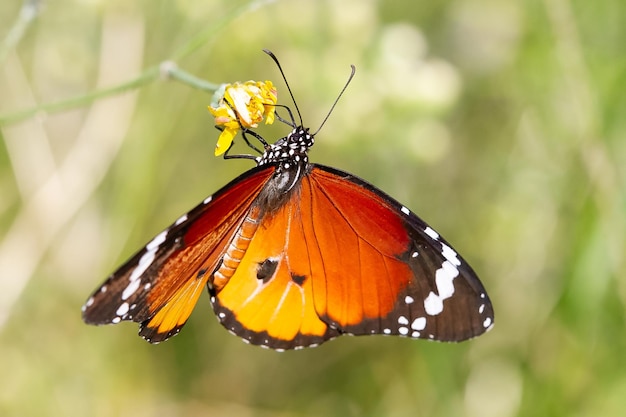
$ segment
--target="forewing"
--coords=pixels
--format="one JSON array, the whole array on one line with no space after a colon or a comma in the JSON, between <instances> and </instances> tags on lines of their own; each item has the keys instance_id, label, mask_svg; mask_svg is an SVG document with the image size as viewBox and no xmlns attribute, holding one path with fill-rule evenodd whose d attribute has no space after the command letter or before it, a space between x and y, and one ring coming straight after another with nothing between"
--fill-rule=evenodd
<instances>
[{"instance_id":1,"label":"forewing","mask_svg":"<svg viewBox=\"0 0 626 417\"><path fill-rule=\"evenodd\" d=\"M90 324L113 324L125 320L141 323L140 335L150 342L155 343L165 340L178 332L188 319L206 282L255 199L274 171L273 167L253 168L234 180L186 214L158 235L108 278L100 288L96 290L83 307L83 320Z\"/></svg>"},{"instance_id":2,"label":"forewing","mask_svg":"<svg viewBox=\"0 0 626 417\"><path fill-rule=\"evenodd\" d=\"M493 326L493 308L480 280L464 259L439 235L417 216L386 194L362 180L339 170L317 165L302 182L302 210L307 248L310 259L317 259L313 263L312 282L316 311L329 326L342 332L354 334L390 334L446 341L461 341L481 334Z\"/></svg>"}]
</instances>

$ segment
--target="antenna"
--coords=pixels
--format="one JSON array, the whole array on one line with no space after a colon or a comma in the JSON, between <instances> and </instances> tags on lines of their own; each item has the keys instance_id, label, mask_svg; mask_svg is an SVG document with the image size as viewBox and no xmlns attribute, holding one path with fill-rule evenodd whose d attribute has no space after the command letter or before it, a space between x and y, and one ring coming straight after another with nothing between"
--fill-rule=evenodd
<instances>
[{"instance_id":1,"label":"antenna","mask_svg":"<svg viewBox=\"0 0 626 417\"><path fill-rule=\"evenodd\" d=\"M347 88L353 78L355 74L356 70L355 66L351 64L351 73L343 88L342 89L336 99L326 116L318 128L312 135L313 136L314 136L319 132L326 122L330 116L338 102Z\"/></svg>"},{"instance_id":2,"label":"antenna","mask_svg":"<svg viewBox=\"0 0 626 417\"><path fill-rule=\"evenodd\" d=\"M333 111L339 100L342 96L355 75L356 69L354 65L351 65L351 73L348 79L336 99L329 111L316 131L311 135L314 136L319 132L326 122L330 116ZM279 62L276 56L272 52L267 49L262 50L267 54L273 59L277 66L287 87L295 107L300 120L300 124L302 127L302 117L300 111L298 107L295 99L285 75ZM293 121L293 115L292 117L288 107L287 109Z\"/></svg>"},{"instance_id":3,"label":"antenna","mask_svg":"<svg viewBox=\"0 0 626 417\"><path fill-rule=\"evenodd\" d=\"M300 125L302 125L302 117L296 102L295 99L285 75L279 62L277 58L271 51L267 49L263 49L263 53L264 52L270 56L276 64L279 70L286 85L293 102L300 121Z\"/></svg>"}]
</instances>

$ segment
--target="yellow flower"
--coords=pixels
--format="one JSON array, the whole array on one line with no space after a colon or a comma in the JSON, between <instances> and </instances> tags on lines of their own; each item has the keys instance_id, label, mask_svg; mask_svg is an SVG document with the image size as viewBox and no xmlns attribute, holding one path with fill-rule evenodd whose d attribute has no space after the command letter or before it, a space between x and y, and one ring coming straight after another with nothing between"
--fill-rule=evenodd
<instances>
[{"instance_id":1,"label":"yellow flower","mask_svg":"<svg viewBox=\"0 0 626 417\"><path fill-rule=\"evenodd\" d=\"M248 81L244 83L225 84L223 95L218 102L209 106L209 110L214 117L216 125L223 128L217 143L215 151L216 156L223 154L231 145L237 132L242 128L256 128L265 117L265 124L272 124L275 119L275 105L277 101L277 92L271 81L260 82L254 81Z\"/></svg>"}]
</instances>

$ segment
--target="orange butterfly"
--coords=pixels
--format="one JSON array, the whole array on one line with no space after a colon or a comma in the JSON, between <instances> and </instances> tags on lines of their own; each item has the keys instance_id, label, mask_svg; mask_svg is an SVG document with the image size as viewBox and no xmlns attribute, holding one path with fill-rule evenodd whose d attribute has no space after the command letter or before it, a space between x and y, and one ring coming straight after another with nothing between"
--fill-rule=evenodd
<instances>
[{"instance_id":1,"label":"orange butterfly","mask_svg":"<svg viewBox=\"0 0 626 417\"><path fill-rule=\"evenodd\" d=\"M264 147L260 157L226 154L226 158L254 158L257 165L219 190L158 235L107 279L83 306L83 320L90 324L109 324L129 320L140 323L140 335L152 343L161 342L178 333L189 317L205 285L209 291L214 311L223 326L249 343L280 350L315 346L342 334L363 335L382 334L447 341L460 341L482 334L493 326L494 312L486 291L473 270L446 240L407 208L372 185L346 172L309 162L307 152L314 142L314 134L300 124L292 123L292 132L272 145L242 124L244 141L255 150L247 135L257 138ZM238 110L236 105L228 103L231 109Z\"/></svg>"}]
</instances>

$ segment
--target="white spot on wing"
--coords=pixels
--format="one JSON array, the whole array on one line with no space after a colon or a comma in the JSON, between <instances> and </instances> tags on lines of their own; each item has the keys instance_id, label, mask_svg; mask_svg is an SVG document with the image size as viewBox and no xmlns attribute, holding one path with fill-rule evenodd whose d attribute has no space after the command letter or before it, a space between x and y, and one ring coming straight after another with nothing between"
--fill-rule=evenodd
<instances>
[{"instance_id":1,"label":"white spot on wing","mask_svg":"<svg viewBox=\"0 0 626 417\"><path fill-rule=\"evenodd\" d=\"M139 280L132 280L124 290L122 293L122 300L126 300L134 294L138 289L140 285L141 281Z\"/></svg>"},{"instance_id":2,"label":"white spot on wing","mask_svg":"<svg viewBox=\"0 0 626 417\"><path fill-rule=\"evenodd\" d=\"M420 331L425 329L426 325L427 322L425 317L418 317L412 322L411 327L414 330Z\"/></svg>"},{"instance_id":3,"label":"white spot on wing","mask_svg":"<svg viewBox=\"0 0 626 417\"><path fill-rule=\"evenodd\" d=\"M483 313L485 308L485 304L481 304L479 307L479 311L478 309L479 314L482 314Z\"/></svg>"},{"instance_id":4,"label":"white spot on wing","mask_svg":"<svg viewBox=\"0 0 626 417\"><path fill-rule=\"evenodd\" d=\"M459 270L449 261L447 260L443 262L441 269L440 267L436 272L435 279L438 295L431 291L424 301L424 307L427 314L432 315L439 315L443 310L443 301L449 298L454 294L455 290L453 282L455 277L459 276Z\"/></svg>"},{"instance_id":5,"label":"white spot on wing","mask_svg":"<svg viewBox=\"0 0 626 417\"><path fill-rule=\"evenodd\" d=\"M127 314L129 310L129 304L125 302L119 306L119 307L116 312L116 315L121 317Z\"/></svg>"},{"instance_id":6,"label":"white spot on wing","mask_svg":"<svg viewBox=\"0 0 626 417\"><path fill-rule=\"evenodd\" d=\"M492 319L489 317L488 317L484 320L483 324L484 328L489 328L492 324Z\"/></svg>"},{"instance_id":7,"label":"white spot on wing","mask_svg":"<svg viewBox=\"0 0 626 417\"><path fill-rule=\"evenodd\" d=\"M175 225L179 225L187 220L188 218L187 214L185 214L176 220Z\"/></svg>"},{"instance_id":8,"label":"white spot on wing","mask_svg":"<svg viewBox=\"0 0 626 417\"><path fill-rule=\"evenodd\" d=\"M159 234L150 242L146 245L147 252L148 251L152 251L156 252L156 251L161 243L162 244L165 240L166 239L168 230L165 230Z\"/></svg>"},{"instance_id":9,"label":"white spot on wing","mask_svg":"<svg viewBox=\"0 0 626 417\"><path fill-rule=\"evenodd\" d=\"M154 260L157 251L159 247L166 239L168 231L166 230L159 234L151 241L146 245L146 252L142 256L139 261L137 265L130 275L129 280L132 282L136 280L147 270Z\"/></svg>"},{"instance_id":10,"label":"white spot on wing","mask_svg":"<svg viewBox=\"0 0 626 417\"><path fill-rule=\"evenodd\" d=\"M424 307L427 314L432 315L436 315L440 314L443 310L443 301L438 295L431 291L424 301Z\"/></svg>"},{"instance_id":11,"label":"white spot on wing","mask_svg":"<svg viewBox=\"0 0 626 417\"><path fill-rule=\"evenodd\" d=\"M456 252L450 247L444 243L442 243L442 255L449 261L453 264L459 266L461 263Z\"/></svg>"},{"instance_id":12,"label":"white spot on wing","mask_svg":"<svg viewBox=\"0 0 626 417\"><path fill-rule=\"evenodd\" d=\"M401 325L407 325L409 324L409 320L404 316L400 316L398 319L398 323Z\"/></svg>"},{"instance_id":13,"label":"white spot on wing","mask_svg":"<svg viewBox=\"0 0 626 417\"><path fill-rule=\"evenodd\" d=\"M384 330L383 328L383 333L387 335L391 334L391 330L389 328L385 328Z\"/></svg>"},{"instance_id":14,"label":"white spot on wing","mask_svg":"<svg viewBox=\"0 0 626 417\"><path fill-rule=\"evenodd\" d=\"M410 210L407 207L403 206L402 205L401 210L404 214L408 215L410 214Z\"/></svg>"},{"instance_id":15,"label":"white spot on wing","mask_svg":"<svg viewBox=\"0 0 626 417\"><path fill-rule=\"evenodd\" d=\"M412 304L414 302L414 298L410 296L407 295L405 298L405 303L408 304Z\"/></svg>"},{"instance_id":16,"label":"white spot on wing","mask_svg":"<svg viewBox=\"0 0 626 417\"><path fill-rule=\"evenodd\" d=\"M130 282L137 281L142 274L148 269L154 260L157 250L159 250L159 246L164 242L167 235L167 230L165 230L160 233L146 245L146 252L141 257L135 268L128 278ZM124 291L124 294L131 290L127 288L132 286L130 284ZM139 288L139 284L131 291L135 292ZM131 293L125 299L122 295L123 300L130 297Z\"/></svg>"},{"instance_id":17,"label":"white spot on wing","mask_svg":"<svg viewBox=\"0 0 626 417\"><path fill-rule=\"evenodd\" d=\"M399 327L399 329L398 330L401 335L407 335L409 333L409 329L408 328L403 326L404 327Z\"/></svg>"},{"instance_id":18,"label":"white spot on wing","mask_svg":"<svg viewBox=\"0 0 626 417\"><path fill-rule=\"evenodd\" d=\"M430 227L428 225L424 230L425 233L433 239L437 240L439 238L439 234Z\"/></svg>"},{"instance_id":19,"label":"white spot on wing","mask_svg":"<svg viewBox=\"0 0 626 417\"><path fill-rule=\"evenodd\" d=\"M210 201L211 203L212 197L213 196L210 196L206 198L203 202L203 204L208 204Z\"/></svg>"},{"instance_id":20,"label":"white spot on wing","mask_svg":"<svg viewBox=\"0 0 626 417\"><path fill-rule=\"evenodd\" d=\"M132 281L138 280L138 279L148 268L151 265L155 258L156 253L156 249L148 250L140 259L137 265L130 275L129 280Z\"/></svg>"},{"instance_id":21,"label":"white spot on wing","mask_svg":"<svg viewBox=\"0 0 626 417\"><path fill-rule=\"evenodd\" d=\"M449 261L444 261L441 268L436 271L436 276L435 280L437 288L438 294L442 301L449 298L453 295L455 290L453 282L454 279L459 273L458 269L452 265Z\"/></svg>"}]
</instances>

